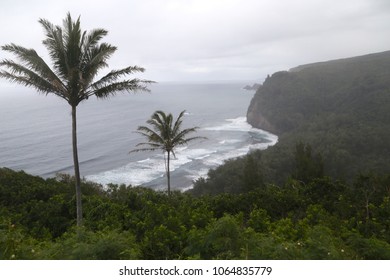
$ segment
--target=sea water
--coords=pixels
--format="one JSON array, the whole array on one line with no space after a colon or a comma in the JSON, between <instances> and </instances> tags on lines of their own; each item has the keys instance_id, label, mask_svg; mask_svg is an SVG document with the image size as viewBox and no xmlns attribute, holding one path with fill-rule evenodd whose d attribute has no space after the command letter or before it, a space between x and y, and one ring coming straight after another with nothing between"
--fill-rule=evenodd
<instances>
[{"instance_id":1,"label":"sea water","mask_svg":"<svg viewBox=\"0 0 390 280\"><path fill-rule=\"evenodd\" d=\"M228 159L244 155L253 149L264 149L277 142L277 136L262 130L253 128L246 122L246 112L254 92L242 89L245 83L208 83L200 84L158 83L150 86L151 93L119 94L114 97L103 100L92 98L80 104L77 109L79 158L81 174L85 178L105 185L110 183L132 185L142 185L161 190L166 187L164 156L163 151L129 153L137 144L146 140L136 133L137 127L145 123L156 110L172 113L175 119L181 111L186 110L183 120L182 128L199 127L196 133L188 136L200 136L208 138L191 142L186 146L177 147L176 156L171 162L171 177L172 189L188 189L197 178L206 176L209 169L216 167ZM16 170L23 170L34 175L52 177L59 173L73 173L70 106L61 98L50 95L39 95L34 90L20 87L0 88L0 167L6 167Z\"/></svg>"}]
</instances>

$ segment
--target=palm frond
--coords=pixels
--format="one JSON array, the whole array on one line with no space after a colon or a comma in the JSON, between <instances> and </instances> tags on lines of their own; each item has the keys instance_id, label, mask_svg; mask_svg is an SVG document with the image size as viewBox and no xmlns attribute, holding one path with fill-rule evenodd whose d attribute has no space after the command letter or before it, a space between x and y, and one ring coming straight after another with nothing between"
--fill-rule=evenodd
<instances>
[{"instance_id":1,"label":"palm frond","mask_svg":"<svg viewBox=\"0 0 390 280\"><path fill-rule=\"evenodd\" d=\"M80 23L80 17L75 21L72 20L70 13L68 13L67 16L63 22L63 41L66 51L66 58L69 70L79 67L81 60L81 45L82 33Z\"/></svg>"},{"instance_id":2,"label":"palm frond","mask_svg":"<svg viewBox=\"0 0 390 280\"><path fill-rule=\"evenodd\" d=\"M152 126L155 131L159 131L158 132L161 137L161 138L166 139L168 135L167 130L167 126L169 126L169 122L168 117L164 112L160 111L155 111L157 112L154 112L149 120L147 120L147 123Z\"/></svg>"},{"instance_id":3,"label":"palm frond","mask_svg":"<svg viewBox=\"0 0 390 280\"><path fill-rule=\"evenodd\" d=\"M132 66L119 70L113 70L96 82L90 85L90 88L96 90L109 84L115 81L124 76L135 73L136 72L144 72L144 68L143 68L136 66ZM141 81L144 83L152 83L152 81Z\"/></svg>"},{"instance_id":4,"label":"palm frond","mask_svg":"<svg viewBox=\"0 0 390 280\"><path fill-rule=\"evenodd\" d=\"M179 115L173 127L172 132L173 137L178 134L179 131L181 127L182 123L182 117L184 116L185 110L183 110Z\"/></svg>"},{"instance_id":5,"label":"palm frond","mask_svg":"<svg viewBox=\"0 0 390 280\"><path fill-rule=\"evenodd\" d=\"M157 150L157 147L156 149L150 148L143 148L139 149L134 149L128 152L131 153L138 152L153 151Z\"/></svg>"},{"instance_id":6,"label":"palm frond","mask_svg":"<svg viewBox=\"0 0 390 280\"><path fill-rule=\"evenodd\" d=\"M176 142L176 146L179 146L188 144L188 143L193 141L196 140L203 140L208 138L200 136L199 136L196 136L192 137L179 140Z\"/></svg>"},{"instance_id":7,"label":"palm frond","mask_svg":"<svg viewBox=\"0 0 390 280\"><path fill-rule=\"evenodd\" d=\"M165 139L157 132L154 131L150 128L145 126L141 126L137 128L137 133L147 138L150 143L159 143L157 144L162 145L165 143Z\"/></svg>"},{"instance_id":8,"label":"palm frond","mask_svg":"<svg viewBox=\"0 0 390 280\"><path fill-rule=\"evenodd\" d=\"M111 56L117 49L116 47L106 43L103 43L99 45L97 40L101 38L106 34L107 34L105 30L96 30L92 32L102 32L97 34L87 35L86 40L83 35L83 38L81 44L82 51L80 61L81 66L80 69L82 72L85 79L89 81L88 84L91 84L94 78L100 69L108 66L107 61ZM83 42L85 40L88 42Z\"/></svg>"},{"instance_id":9,"label":"palm frond","mask_svg":"<svg viewBox=\"0 0 390 280\"><path fill-rule=\"evenodd\" d=\"M122 81L122 82L111 83L104 86L95 90L90 90L86 92L87 97L88 96L95 96L98 98L107 98L114 95L118 92L124 91L129 92L135 92L142 91L149 92L149 90L145 84L149 83L149 81L145 80L141 80L136 78L136 79Z\"/></svg>"},{"instance_id":10,"label":"palm frond","mask_svg":"<svg viewBox=\"0 0 390 280\"><path fill-rule=\"evenodd\" d=\"M108 44L102 44L98 46L90 49L85 53L83 53L83 57L81 59L79 70L81 71L82 81L83 87L86 88L90 87L94 79L98 73L102 68L108 67L107 61L111 55L115 52L117 48Z\"/></svg>"},{"instance_id":11,"label":"palm frond","mask_svg":"<svg viewBox=\"0 0 390 280\"><path fill-rule=\"evenodd\" d=\"M53 92L53 89L51 84L46 82L45 80L41 80L39 76L38 77L35 73L31 73L29 77L25 76L20 76L10 73L6 71L0 71L0 77L8 80L12 82L20 84L28 87L32 87L36 89L39 92L46 94ZM60 94L56 94L59 95L60 97Z\"/></svg>"},{"instance_id":12,"label":"palm frond","mask_svg":"<svg viewBox=\"0 0 390 280\"><path fill-rule=\"evenodd\" d=\"M179 132L172 140L172 142L176 145L182 145L186 144L191 141L198 139L207 139L204 137L199 136L187 138L186 137L188 134L196 132L196 131L198 128L199 127L195 127L191 128L185 129Z\"/></svg>"},{"instance_id":13,"label":"palm frond","mask_svg":"<svg viewBox=\"0 0 390 280\"><path fill-rule=\"evenodd\" d=\"M14 44L10 44L2 47L3 50L15 54L17 58L21 61L21 64L18 64L10 60L3 60L2 64L14 72L20 73L21 69L23 68L22 72L26 72L27 67L28 68L34 71L37 76L38 74L41 78L53 83L55 85L58 92L65 92L65 87L63 83L51 69L46 63L37 53L34 49L28 49Z\"/></svg>"},{"instance_id":14,"label":"palm frond","mask_svg":"<svg viewBox=\"0 0 390 280\"><path fill-rule=\"evenodd\" d=\"M55 81L50 81L44 78L30 69L22 65L16 63L10 60L5 60L0 62L0 66L4 66L8 68L12 72L4 71L5 70L0 71L0 77L7 79L12 82L15 82L29 87L33 87L39 91L46 94L51 92L63 98L63 91L62 84L58 83Z\"/></svg>"},{"instance_id":15,"label":"palm frond","mask_svg":"<svg viewBox=\"0 0 390 280\"><path fill-rule=\"evenodd\" d=\"M144 142L146 143L139 143L135 146L137 147L141 147L140 146L143 148L139 148L131 150L129 153L138 152L148 151L163 150L162 146L158 144L149 142Z\"/></svg>"},{"instance_id":16,"label":"palm frond","mask_svg":"<svg viewBox=\"0 0 390 280\"><path fill-rule=\"evenodd\" d=\"M94 48L102 38L108 34L108 31L104 29L94 29L87 34L89 35L84 34L83 37L82 44L81 44L83 48L83 53L87 55L88 51Z\"/></svg>"},{"instance_id":17,"label":"palm frond","mask_svg":"<svg viewBox=\"0 0 390 280\"><path fill-rule=\"evenodd\" d=\"M44 45L48 51L51 59L53 63L54 68L58 76L60 76L63 80L67 80L69 69L70 68L68 64L65 45L63 37L63 33L62 28L58 26L54 26L53 24L48 21L44 19L40 19L39 22L43 27L45 31L45 35L46 39L42 41Z\"/></svg>"}]
</instances>

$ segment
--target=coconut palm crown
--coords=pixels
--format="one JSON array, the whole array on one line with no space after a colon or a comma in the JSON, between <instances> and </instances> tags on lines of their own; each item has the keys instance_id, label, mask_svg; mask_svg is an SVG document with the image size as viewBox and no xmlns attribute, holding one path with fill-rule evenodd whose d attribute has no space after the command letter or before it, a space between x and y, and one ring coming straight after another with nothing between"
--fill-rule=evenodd
<instances>
[{"instance_id":1,"label":"coconut palm crown","mask_svg":"<svg viewBox=\"0 0 390 280\"><path fill-rule=\"evenodd\" d=\"M147 122L150 126L140 126L137 128L137 132L146 138L148 142L143 142L135 145L142 148L135 149L129 152L132 152L163 150L167 155L166 160L166 170L168 191L168 195L171 196L170 175L170 165L171 153L175 158L175 148L178 146L184 145L196 139L205 139L205 137L198 136L186 138L188 135L196 131L199 127L195 127L184 129L181 128L185 111L181 112L175 122L173 120L173 116L162 111L156 111Z\"/></svg>"},{"instance_id":2,"label":"coconut palm crown","mask_svg":"<svg viewBox=\"0 0 390 280\"><path fill-rule=\"evenodd\" d=\"M67 101L72 109L72 136L74 167L76 186L77 216L77 225L82 225L82 210L79 166L77 149L76 108L78 104L92 96L99 98L107 98L121 91L131 92L148 90L146 86L150 81L134 78L129 80L127 76L136 72L144 72L143 68L136 66L132 66L118 70L114 70L95 81L100 70L108 66L107 61L118 48L106 43L100 43L101 39L109 33L103 29L95 29L88 32L80 29L80 17L74 21L69 12L63 22L63 26L57 26L44 19L40 19L39 23L43 26L45 37L43 44L48 51L52 64L52 68L39 56L35 50L12 44L1 46L2 50L13 54L19 60L3 59L0 63L0 77L19 84L36 89L39 93L56 95Z\"/></svg>"}]
</instances>

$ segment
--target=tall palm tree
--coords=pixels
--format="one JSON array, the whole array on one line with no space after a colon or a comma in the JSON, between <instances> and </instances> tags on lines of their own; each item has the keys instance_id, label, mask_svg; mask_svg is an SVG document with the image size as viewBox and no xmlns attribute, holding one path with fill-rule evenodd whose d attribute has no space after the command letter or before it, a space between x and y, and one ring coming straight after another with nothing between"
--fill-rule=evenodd
<instances>
[{"instance_id":1,"label":"tall palm tree","mask_svg":"<svg viewBox=\"0 0 390 280\"><path fill-rule=\"evenodd\" d=\"M38 20L45 32L45 38L42 43L48 51L54 68L50 68L34 49L28 49L14 44L2 45L2 50L9 52L17 57L18 62L8 59L0 60L0 67L4 67L0 72L0 77L25 86L35 88L39 93L48 94L53 94L67 101L71 107L72 125L72 136L73 154L76 191L77 221L78 226L82 226L82 206L81 187L77 145L76 109L79 103L93 96L100 98L106 98L120 91L134 92L139 90L146 91L146 86L150 81L135 79L126 79L127 76L135 72L144 72L142 67L132 66L119 70L113 70L94 82L100 69L108 66L107 61L117 48L109 44L99 42L108 32L103 29L95 29L89 32L80 30L80 17L74 22L69 12L63 22L63 27L54 25L45 19Z\"/></svg>"},{"instance_id":2,"label":"tall palm tree","mask_svg":"<svg viewBox=\"0 0 390 280\"><path fill-rule=\"evenodd\" d=\"M161 150L167 155L165 159L166 173L167 177L168 195L171 196L170 175L170 165L171 153L175 158L175 149L177 146L184 145L191 141L198 139L205 139L205 137L198 136L194 137L186 138L188 134L195 132L199 127L194 127L185 129L181 129L182 121L185 111L182 111L174 123L172 114L167 114L162 111L156 111L147 122L152 127L144 126L138 126L137 132L145 137L148 142L139 143L135 146L141 146L142 148L132 150L131 152L148 151Z\"/></svg>"}]
</instances>

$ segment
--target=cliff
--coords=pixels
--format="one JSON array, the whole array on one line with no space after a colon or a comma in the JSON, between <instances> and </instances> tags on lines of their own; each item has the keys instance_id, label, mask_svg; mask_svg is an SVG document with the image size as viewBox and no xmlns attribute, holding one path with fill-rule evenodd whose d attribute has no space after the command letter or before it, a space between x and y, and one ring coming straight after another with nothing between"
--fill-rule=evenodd
<instances>
[{"instance_id":1,"label":"cliff","mask_svg":"<svg viewBox=\"0 0 390 280\"><path fill-rule=\"evenodd\" d=\"M306 124L319 116L328 116L332 114L338 116L355 112L362 112L365 117L375 110L379 110L382 115L378 115L379 118L388 116L382 103L384 99L389 100L390 76L390 51L351 58L309 64L296 67L288 71L278 72L267 78L262 86L258 89L251 102L247 112L247 121L254 127L264 129L277 134L281 134L291 131Z\"/></svg>"},{"instance_id":2,"label":"cliff","mask_svg":"<svg viewBox=\"0 0 390 280\"><path fill-rule=\"evenodd\" d=\"M279 136L279 143L263 152L263 157L264 166L273 170L274 179L290 174L295 144L302 142L307 143L323 156L326 174L339 178L352 178L361 172L376 172L389 174L390 164L388 157L390 150L390 51L363 56L299 66L288 71L278 72L267 78L252 99L247 114L247 121L254 127L267 130Z\"/></svg>"}]
</instances>

